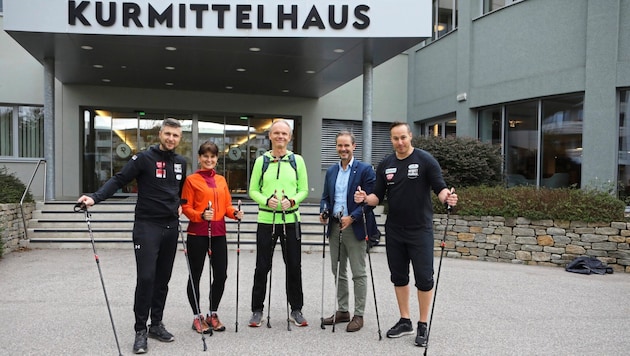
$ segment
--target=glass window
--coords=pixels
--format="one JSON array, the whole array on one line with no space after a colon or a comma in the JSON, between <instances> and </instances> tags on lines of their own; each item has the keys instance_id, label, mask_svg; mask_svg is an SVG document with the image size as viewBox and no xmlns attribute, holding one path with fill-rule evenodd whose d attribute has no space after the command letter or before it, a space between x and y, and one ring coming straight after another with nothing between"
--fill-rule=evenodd
<instances>
[{"instance_id":1,"label":"glass window","mask_svg":"<svg viewBox=\"0 0 630 356\"><path fill-rule=\"evenodd\" d=\"M525 185L532 185L556 188L574 186L580 187L581 181L581 166L582 146L583 94L575 94L482 109L478 113L478 137L480 141L501 144L504 157L506 178L508 186Z\"/></svg>"},{"instance_id":2,"label":"glass window","mask_svg":"<svg viewBox=\"0 0 630 356\"><path fill-rule=\"evenodd\" d=\"M456 28L457 20L457 0L433 0L433 39L438 39Z\"/></svg>"},{"instance_id":3,"label":"glass window","mask_svg":"<svg viewBox=\"0 0 630 356\"><path fill-rule=\"evenodd\" d=\"M0 106L0 156L5 156L35 158L43 158L43 136L44 116L42 107L26 106Z\"/></svg>"},{"instance_id":4,"label":"glass window","mask_svg":"<svg viewBox=\"0 0 630 356\"><path fill-rule=\"evenodd\" d=\"M542 101L542 117L541 132L542 136L541 169L542 177L540 185L551 188L567 187L573 184L579 184L581 180L582 132L583 106L583 94L547 99Z\"/></svg>"},{"instance_id":5,"label":"glass window","mask_svg":"<svg viewBox=\"0 0 630 356\"><path fill-rule=\"evenodd\" d=\"M19 157L43 157L43 145L44 119L43 108L39 107L28 107L20 106L18 112L19 150Z\"/></svg>"},{"instance_id":6,"label":"glass window","mask_svg":"<svg viewBox=\"0 0 630 356\"><path fill-rule=\"evenodd\" d=\"M510 5L525 0L483 0L483 14L485 14Z\"/></svg>"},{"instance_id":7,"label":"glass window","mask_svg":"<svg viewBox=\"0 0 630 356\"><path fill-rule=\"evenodd\" d=\"M456 125L457 121L454 113L436 119L432 119L421 124L420 127L421 135L424 136L447 137L456 137Z\"/></svg>"},{"instance_id":8,"label":"glass window","mask_svg":"<svg viewBox=\"0 0 630 356\"><path fill-rule=\"evenodd\" d=\"M538 171L538 147L539 143L538 136L538 102L527 102L506 106L506 151L505 155L507 180L509 186L520 185L537 185Z\"/></svg>"},{"instance_id":9,"label":"glass window","mask_svg":"<svg viewBox=\"0 0 630 356\"><path fill-rule=\"evenodd\" d=\"M478 116L478 126L479 140L483 142L490 143L497 145L501 145L502 134L501 136L502 128L502 107L496 107L479 111Z\"/></svg>"},{"instance_id":10,"label":"glass window","mask_svg":"<svg viewBox=\"0 0 630 356\"><path fill-rule=\"evenodd\" d=\"M4 107L0 106L0 156L13 156L13 146L13 107Z\"/></svg>"},{"instance_id":11,"label":"glass window","mask_svg":"<svg viewBox=\"0 0 630 356\"><path fill-rule=\"evenodd\" d=\"M618 172L619 197L628 203L630 200L630 121L630 89L626 89L621 91L620 90L619 111L619 125Z\"/></svg>"}]
</instances>

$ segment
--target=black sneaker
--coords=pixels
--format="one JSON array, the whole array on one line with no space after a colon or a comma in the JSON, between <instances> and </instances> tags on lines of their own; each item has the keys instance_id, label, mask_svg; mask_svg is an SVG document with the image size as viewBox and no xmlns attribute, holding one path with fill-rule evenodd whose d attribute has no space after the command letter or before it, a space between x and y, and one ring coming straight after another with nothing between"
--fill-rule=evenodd
<instances>
[{"instance_id":1,"label":"black sneaker","mask_svg":"<svg viewBox=\"0 0 630 356\"><path fill-rule=\"evenodd\" d=\"M386 336L389 338L397 338L406 335L410 335L414 333L414 330L412 325L411 320L401 318L392 328L387 331Z\"/></svg>"},{"instance_id":2,"label":"black sneaker","mask_svg":"<svg viewBox=\"0 0 630 356\"><path fill-rule=\"evenodd\" d=\"M421 347L426 347L427 345L427 337L428 339L427 330L427 325L426 323L418 322L417 333L415 340L415 345Z\"/></svg>"},{"instance_id":3,"label":"black sneaker","mask_svg":"<svg viewBox=\"0 0 630 356\"><path fill-rule=\"evenodd\" d=\"M254 311L248 325L251 327L259 327L262 323L262 319L263 315L262 311Z\"/></svg>"},{"instance_id":4,"label":"black sneaker","mask_svg":"<svg viewBox=\"0 0 630 356\"><path fill-rule=\"evenodd\" d=\"M166 330L163 323L159 322L158 324L150 324L149 329L148 336L163 342L170 342L174 341L174 336Z\"/></svg>"},{"instance_id":5,"label":"black sneaker","mask_svg":"<svg viewBox=\"0 0 630 356\"><path fill-rule=\"evenodd\" d=\"M146 330L136 331L135 339L133 347L133 352L136 354L141 354L146 353L148 349L147 344L147 332Z\"/></svg>"}]
</instances>

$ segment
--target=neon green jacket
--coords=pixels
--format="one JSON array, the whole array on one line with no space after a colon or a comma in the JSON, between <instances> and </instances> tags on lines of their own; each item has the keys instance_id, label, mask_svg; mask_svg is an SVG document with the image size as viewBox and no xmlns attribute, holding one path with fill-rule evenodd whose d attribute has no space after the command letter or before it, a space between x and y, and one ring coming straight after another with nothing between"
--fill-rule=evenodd
<instances>
[{"instance_id":1,"label":"neon green jacket","mask_svg":"<svg viewBox=\"0 0 630 356\"><path fill-rule=\"evenodd\" d=\"M254 164L250 178L249 193L250 198L259 204L258 223L270 224L274 223L278 224L282 224L282 212L280 203L275 213L275 221L274 220L274 213L271 208L267 206L267 200L275 193L279 201L283 198L283 194L289 199L294 201L296 204L287 210L285 218L285 223L292 223L300 220L299 205L308 195L308 183L307 172L304 160L302 156L294 154L297 171L297 180L296 177L296 172L291 165L288 158L292 152L290 151L279 160L275 160L269 151L257 158ZM270 161L262 180L261 178L264 156L270 157Z\"/></svg>"}]
</instances>

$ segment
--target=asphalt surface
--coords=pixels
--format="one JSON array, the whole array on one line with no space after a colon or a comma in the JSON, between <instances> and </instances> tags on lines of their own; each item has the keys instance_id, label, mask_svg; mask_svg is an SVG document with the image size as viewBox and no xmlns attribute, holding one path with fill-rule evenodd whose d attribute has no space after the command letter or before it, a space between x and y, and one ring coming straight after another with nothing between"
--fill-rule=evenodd
<instances>
[{"instance_id":1,"label":"asphalt surface","mask_svg":"<svg viewBox=\"0 0 630 356\"><path fill-rule=\"evenodd\" d=\"M580 275L566 272L561 268L481 262L444 258L441 272L428 353L432 355L627 355L630 348L630 274L596 275ZM294 325L287 331L283 264L278 246L274 264L271 307L271 327L247 327L255 256L254 251L242 250L239 259L238 332L235 332L236 304L236 251L231 249L227 286L218 314L228 330L205 337L208 350L204 352L201 336L191 330L192 314L184 291L188 276L183 251L178 251L163 321L176 338L171 344L149 339L149 355L277 355L364 354L397 355L420 354L425 350L413 345L414 335L389 340L384 334L399 318L393 288L390 283L384 253L373 253L372 258L382 340L379 336L371 284L369 288L364 328L356 333L345 332L345 324L339 324L333 334L331 326L320 329L322 277L322 253L303 253L303 270L305 305L303 312L311 326L300 328ZM118 352L97 268L91 249L35 249L13 252L0 259L0 355L114 355ZM132 248L99 250L100 263L122 354L132 355L133 333L133 293L135 285L135 265ZM334 279L331 275L327 253L325 274L324 317L329 316L334 309ZM202 277L202 296L208 295L207 269ZM417 302L412 298L412 313L417 319ZM202 297L202 310L207 308L207 297Z\"/></svg>"}]
</instances>

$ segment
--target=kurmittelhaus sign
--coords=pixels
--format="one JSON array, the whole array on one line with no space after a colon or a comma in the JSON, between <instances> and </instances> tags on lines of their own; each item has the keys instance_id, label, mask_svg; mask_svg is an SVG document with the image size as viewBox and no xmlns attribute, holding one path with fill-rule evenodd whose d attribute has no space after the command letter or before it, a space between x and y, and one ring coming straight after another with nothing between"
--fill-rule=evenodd
<instances>
[{"instance_id":1,"label":"kurmittelhaus sign","mask_svg":"<svg viewBox=\"0 0 630 356\"><path fill-rule=\"evenodd\" d=\"M18 31L87 34L173 36L254 37L362 37L366 38L401 37L427 37L431 35L431 1L407 0L398 0L326 2L318 1L260 1L252 2L232 0L216 1L167 1L163 0L141 1L94 1L36 0L22 1L6 0L4 6L5 13L10 15L5 18L5 30Z\"/></svg>"}]
</instances>

